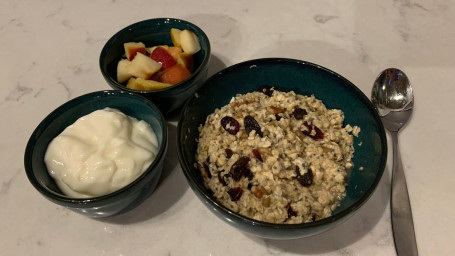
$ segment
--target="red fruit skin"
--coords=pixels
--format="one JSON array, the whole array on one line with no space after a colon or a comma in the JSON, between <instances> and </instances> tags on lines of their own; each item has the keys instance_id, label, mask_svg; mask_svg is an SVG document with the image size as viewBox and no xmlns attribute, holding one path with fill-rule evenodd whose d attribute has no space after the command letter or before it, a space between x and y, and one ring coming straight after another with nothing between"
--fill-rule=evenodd
<instances>
[{"instance_id":1,"label":"red fruit skin","mask_svg":"<svg viewBox=\"0 0 455 256\"><path fill-rule=\"evenodd\" d=\"M161 70L163 70L173 66L176 65L176 61L168 51L162 47L156 47L158 48L154 49L150 56L151 58L152 59L162 64Z\"/></svg>"},{"instance_id":2,"label":"red fruit skin","mask_svg":"<svg viewBox=\"0 0 455 256\"><path fill-rule=\"evenodd\" d=\"M253 149L252 152L255 157L261 162L263 162L262 156L261 155L258 149Z\"/></svg>"},{"instance_id":3,"label":"red fruit skin","mask_svg":"<svg viewBox=\"0 0 455 256\"><path fill-rule=\"evenodd\" d=\"M146 55L146 50L143 48L139 48L131 54L130 58L132 58L129 60L133 60L134 58L137 54L139 52L145 55Z\"/></svg>"}]
</instances>

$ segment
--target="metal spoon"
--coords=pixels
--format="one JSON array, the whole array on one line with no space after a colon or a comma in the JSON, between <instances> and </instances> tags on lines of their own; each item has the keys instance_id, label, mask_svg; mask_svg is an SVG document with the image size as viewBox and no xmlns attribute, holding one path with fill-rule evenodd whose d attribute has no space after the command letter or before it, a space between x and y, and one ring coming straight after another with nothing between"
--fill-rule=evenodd
<instances>
[{"instance_id":1,"label":"metal spoon","mask_svg":"<svg viewBox=\"0 0 455 256\"><path fill-rule=\"evenodd\" d=\"M392 177L391 200L391 215L395 246L398 255L418 255L410 202L406 182L398 146L398 132L407 122L411 115L414 103L413 91L407 76L400 70L391 68L383 71L377 78L374 83L371 96L372 101L378 111L384 126L390 132L393 145L393 160Z\"/></svg>"}]
</instances>

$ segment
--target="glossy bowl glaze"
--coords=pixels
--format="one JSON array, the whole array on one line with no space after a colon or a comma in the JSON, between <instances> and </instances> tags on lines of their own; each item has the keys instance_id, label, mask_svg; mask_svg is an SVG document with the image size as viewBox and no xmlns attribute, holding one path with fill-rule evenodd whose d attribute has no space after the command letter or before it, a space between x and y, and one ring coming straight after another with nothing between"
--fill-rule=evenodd
<instances>
[{"instance_id":1,"label":"glossy bowl glaze","mask_svg":"<svg viewBox=\"0 0 455 256\"><path fill-rule=\"evenodd\" d=\"M145 97L153 102L161 111L165 116L179 110L186 100L200 87L207 76L208 66L211 54L211 49L209 40L205 33L197 26L189 22L180 19L166 18L156 18L142 21L135 23L124 28L111 37L104 46L100 54L99 63L102 75L110 86L114 89L135 93ZM117 82L117 64L124 54L124 43L129 42L142 42L148 47L159 45L173 45L170 35L170 28L176 28L182 30L187 29L192 31L197 35L201 47L200 51L193 55L194 61L194 70L191 76L182 82L164 89L152 91L142 91L126 88L126 86Z\"/></svg>"},{"instance_id":2,"label":"glossy bowl glaze","mask_svg":"<svg viewBox=\"0 0 455 256\"><path fill-rule=\"evenodd\" d=\"M112 90L114 91L102 91L90 93L73 99L57 108L40 123L32 134L26 147L24 159L25 170L30 182L44 197L57 204L89 217L106 217L123 213L134 208L151 195L157 185L162 173L164 159L166 154L168 137L167 128L164 117L154 104L142 97L131 93ZM143 174L130 184L115 192L102 196L92 198L80 199L72 198L63 194L57 186L54 180L49 174L44 161L44 157L48 144L68 126L74 123L77 119L94 111L107 107L117 109L128 115L137 119L146 121L154 131L158 140L159 148L156 158Z\"/></svg>"},{"instance_id":3,"label":"glossy bowl glaze","mask_svg":"<svg viewBox=\"0 0 455 256\"><path fill-rule=\"evenodd\" d=\"M380 118L368 98L354 85L346 79L334 72L318 65L298 60L278 58L252 60L237 64L227 68L209 78L183 108L178 125L178 155L184 173L192 189L198 197L214 214L233 226L243 231L257 236L274 239L287 239L304 237L314 235L328 230L339 224L357 211L370 197L382 176L385 167L387 156L386 136ZM327 108L341 109L345 116L345 124L357 125L362 129L358 137L354 137L354 145L355 151L353 159L354 165L357 170L351 172L348 181L346 196L330 217L310 223L296 224L273 224L254 220L231 211L216 201L205 187L199 170L194 167L197 144L196 140L199 136L198 127L205 122L207 116L217 108L227 105L236 94L243 94L254 91L264 85L273 87L281 91L293 91L299 94L308 95L314 94L316 98L321 99ZM363 167L363 171L359 171L358 167Z\"/></svg>"}]
</instances>

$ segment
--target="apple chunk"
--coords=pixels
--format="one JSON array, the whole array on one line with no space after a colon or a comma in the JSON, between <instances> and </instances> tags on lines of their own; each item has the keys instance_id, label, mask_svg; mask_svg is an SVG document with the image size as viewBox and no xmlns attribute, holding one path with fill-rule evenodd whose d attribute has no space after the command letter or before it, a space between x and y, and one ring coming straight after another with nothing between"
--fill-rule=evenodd
<instances>
[{"instance_id":1,"label":"apple chunk","mask_svg":"<svg viewBox=\"0 0 455 256\"><path fill-rule=\"evenodd\" d=\"M135 77L138 78L148 79L150 77L159 70L160 70L162 65L149 57L143 54L138 52L136 56L131 62L131 64L129 70L130 74Z\"/></svg>"},{"instance_id":2,"label":"apple chunk","mask_svg":"<svg viewBox=\"0 0 455 256\"><path fill-rule=\"evenodd\" d=\"M126 59L121 59L123 60L120 60L117 66L117 81L120 83L122 83L126 81L132 77L132 73L131 75L130 70L131 63L130 61Z\"/></svg>"},{"instance_id":3,"label":"apple chunk","mask_svg":"<svg viewBox=\"0 0 455 256\"><path fill-rule=\"evenodd\" d=\"M194 54L198 52L201 48L197 37L195 33L189 30L182 30L180 34L180 41L181 47L185 53L192 54Z\"/></svg>"},{"instance_id":4,"label":"apple chunk","mask_svg":"<svg viewBox=\"0 0 455 256\"><path fill-rule=\"evenodd\" d=\"M179 47L181 46L180 36L181 30L175 28L171 28L170 33L171 39L174 45L174 46Z\"/></svg>"},{"instance_id":5,"label":"apple chunk","mask_svg":"<svg viewBox=\"0 0 455 256\"><path fill-rule=\"evenodd\" d=\"M168 47L167 50L172 57L177 61L178 55L184 51L179 47L171 46L173 47Z\"/></svg>"},{"instance_id":6,"label":"apple chunk","mask_svg":"<svg viewBox=\"0 0 455 256\"><path fill-rule=\"evenodd\" d=\"M134 59L134 58L137 54L139 52L145 55L146 54L146 50L145 45L141 42L127 42L129 43L124 43L124 46L126 57L130 61Z\"/></svg>"}]
</instances>

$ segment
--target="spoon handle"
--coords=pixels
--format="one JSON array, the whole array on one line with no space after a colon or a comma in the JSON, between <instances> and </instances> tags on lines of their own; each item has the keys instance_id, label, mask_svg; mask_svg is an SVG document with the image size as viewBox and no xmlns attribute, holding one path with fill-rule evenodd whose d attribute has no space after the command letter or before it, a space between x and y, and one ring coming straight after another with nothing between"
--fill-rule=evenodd
<instances>
[{"instance_id":1,"label":"spoon handle","mask_svg":"<svg viewBox=\"0 0 455 256\"><path fill-rule=\"evenodd\" d=\"M392 227L394 236L394 240L397 253L398 256L409 255L418 255L417 247L410 202L405 176L398 147L398 131L391 131L393 147L393 161L392 178L391 201L391 211Z\"/></svg>"}]
</instances>

